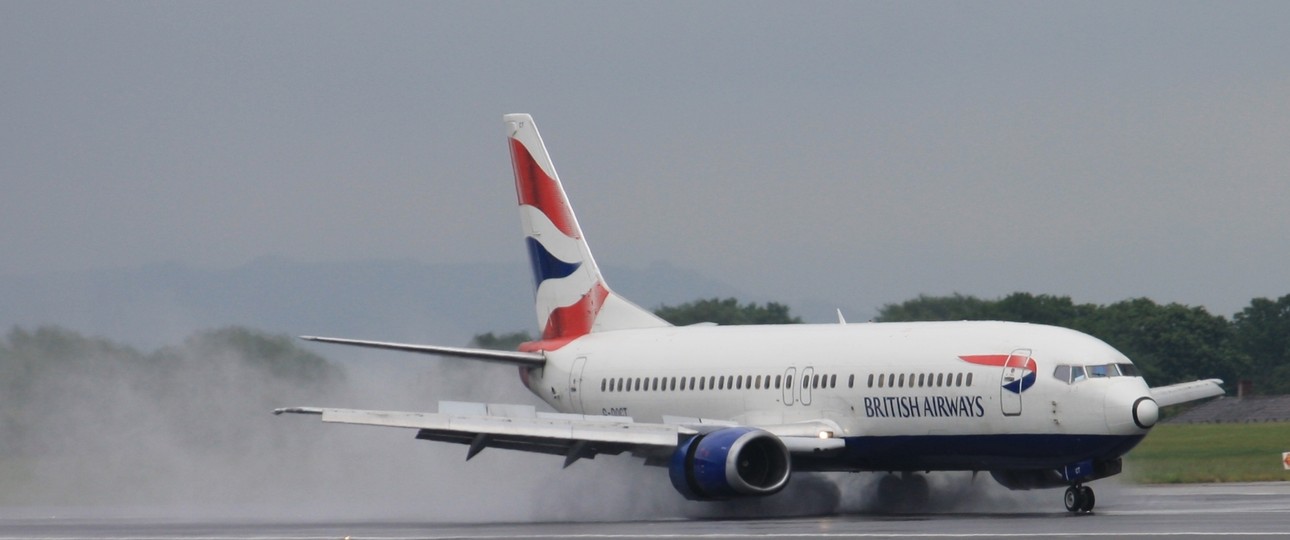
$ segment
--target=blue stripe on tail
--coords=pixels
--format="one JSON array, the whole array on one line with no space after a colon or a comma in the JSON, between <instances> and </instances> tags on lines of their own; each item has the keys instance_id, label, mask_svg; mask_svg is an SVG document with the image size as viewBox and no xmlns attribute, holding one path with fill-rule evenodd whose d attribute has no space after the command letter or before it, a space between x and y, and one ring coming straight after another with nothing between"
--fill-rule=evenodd
<instances>
[{"instance_id":1,"label":"blue stripe on tail","mask_svg":"<svg viewBox=\"0 0 1290 540\"><path fill-rule=\"evenodd\" d=\"M575 272L583 264L579 262L570 263L560 260L549 252L542 244L532 237L527 237L526 242L529 254L536 286L549 279L558 279L567 277Z\"/></svg>"}]
</instances>

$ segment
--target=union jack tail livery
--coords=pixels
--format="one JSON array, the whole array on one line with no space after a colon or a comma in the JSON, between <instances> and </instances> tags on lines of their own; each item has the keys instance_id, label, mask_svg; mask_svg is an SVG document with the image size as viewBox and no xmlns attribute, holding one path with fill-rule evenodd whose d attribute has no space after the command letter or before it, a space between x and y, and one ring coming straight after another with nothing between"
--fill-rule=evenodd
<instances>
[{"instance_id":1,"label":"union jack tail livery","mask_svg":"<svg viewBox=\"0 0 1290 540\"><path fill-rule=\"evenodd\" d=\"M612 330L669 326L662 319L617 295L608 288L595 262L544 144L530 114L509 114L504 117L513 165L522 226L534 276L536 313L542 341L526 345L525 350L554 349L586 333Z\"/></svg>"}]
</instances>

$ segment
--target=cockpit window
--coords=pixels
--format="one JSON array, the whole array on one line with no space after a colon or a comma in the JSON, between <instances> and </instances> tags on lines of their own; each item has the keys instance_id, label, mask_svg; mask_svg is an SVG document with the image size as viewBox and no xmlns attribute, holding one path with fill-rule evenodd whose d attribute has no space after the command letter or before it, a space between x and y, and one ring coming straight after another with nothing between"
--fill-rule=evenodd
<instances>
[{"instance_id":1,"label":"cockpit window","mask_svg":"<svg viewBox=\"0 0 1290 540\"><path fill-rule=\"evenodd\" d=\"M1119 363L1117 364L1110 364L1082 366L1057 365L1053 373L1055 379L1071 384L1077 383L1089 378L1132 377L1141 377L1135 365L1128 363Z\"/></svg>"},{"instance_id":2,"label":"cockpit window","mask_svg":"<svg viewBox=\"0 0 1290 540\"><path fill-rule=\"evenodd\" d=\"M1058 365L1054 370L1054 378L1061 382L1068 383L1070 382L1070 377L1071 367L1067 365Z\"/></svg>"}]
</instances>

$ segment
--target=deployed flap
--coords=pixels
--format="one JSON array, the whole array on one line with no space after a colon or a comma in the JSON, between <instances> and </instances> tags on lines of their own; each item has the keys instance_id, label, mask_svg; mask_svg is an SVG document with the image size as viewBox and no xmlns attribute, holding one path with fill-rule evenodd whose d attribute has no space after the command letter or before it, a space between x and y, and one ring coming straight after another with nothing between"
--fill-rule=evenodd
<instances>
[{"instance_id":1,"label":"deployed flap","mask_svg":"<svg viewBox=\"0 0 1290 540\"><path fill-rule=\"evenodd\" d=\"M485 448L491 447L566 456L566 466L581 458L592 458L598 454L619 454L626 451L645 457L668 454L676 447L681 437L697 434L694 430L682 426L634 422L629 418L536 412L532 406L442 402L438 413L385 411L301 407L277 409L274 414L292 413L321 415L323 421L328 422L416 429L418 439L455 443L469 445L467 460Z\"/></svg>"},{"instance_id":2,"label":"deployed flap","mask_svg":"<svg viewBox=\"0 0 1290 540\"><path fill-rule=\"evenodd\" d=\"M1153 399L1162 407L1223 395L1225 391L1221 388L1222 379L1208 379L1154 388L1150 389Z\"/></svg>"}]
</instances>

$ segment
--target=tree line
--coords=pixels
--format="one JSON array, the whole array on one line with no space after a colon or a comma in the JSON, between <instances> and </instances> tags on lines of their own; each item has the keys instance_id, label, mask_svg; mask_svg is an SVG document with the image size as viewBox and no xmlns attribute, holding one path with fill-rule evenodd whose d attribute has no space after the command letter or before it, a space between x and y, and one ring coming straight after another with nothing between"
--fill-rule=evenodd
<instances>
[{"instance_id":1,"label":"tree line","mask_svg":"<svg viewBox=\"0 0 1290 540\"><path fill-rule=\"evenodd\" d=\"M1173 303L1163 305L1144 297L1104 305L1075 303L1069 296L1039 295L1017 292L998 299L984 299L969 295L925 296L881 307L874 322L982 320L995 320L1063 326L1098 337L1131 358L1153 387L1203 378L1222 378L1230 389L1240 380L1252 380L1254 394L1290 394L1290 294L1277 299L1257 298L1230 319L1212 314L1204 308ZM723 324L789 324L802 322L781 303L741 303L733 298L712 298L674 306L659 306L654 313L675 325L685 325L703 322ZM511 350L521 342L533 339L527 331L499 335L491 333L476 335L473 345Z\"/></svg>"}]
</instances>

